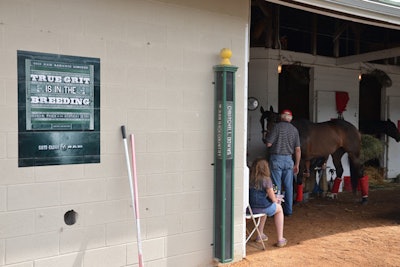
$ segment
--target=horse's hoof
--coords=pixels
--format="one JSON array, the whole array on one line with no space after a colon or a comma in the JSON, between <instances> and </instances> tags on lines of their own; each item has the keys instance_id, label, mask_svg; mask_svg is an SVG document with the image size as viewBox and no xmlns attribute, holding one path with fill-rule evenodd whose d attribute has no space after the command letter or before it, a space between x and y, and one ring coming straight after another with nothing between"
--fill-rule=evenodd
<instances>
[{"instance_id":1,"label":"horse's hoof","mask_svg":"<svg viewBox=\"0 0 400 267\"><path fill-rule=\"evenodd\" d=\"M368 202L368 198L367 197L363 197L361 201L362 206L363 205L366 205Z\"/></svg>"},{"instance_id":2,"label":"horse's hoof","mask_svg":"<svg viewBox=\"0 0 400 267\"><path fill-rule=\"evenodd\" d=\"M327 198L332 199L337 199L337 193L328 193L327 196Z\"/></svg>"}]
</instances>

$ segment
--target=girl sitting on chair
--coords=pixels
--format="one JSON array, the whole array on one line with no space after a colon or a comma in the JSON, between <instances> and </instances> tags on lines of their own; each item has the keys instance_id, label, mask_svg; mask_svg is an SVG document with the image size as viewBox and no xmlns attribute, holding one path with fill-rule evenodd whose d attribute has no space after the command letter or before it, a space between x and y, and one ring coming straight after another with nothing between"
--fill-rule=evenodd
<instances>
[{"instance_id":1,"label":"girl sitting on chair","mask_svg":"<svg viewBox=\"0 0 400 267\"><path fill-rule=\"evenodd\" d=\"M285 247L288 241L283 237L284 219L283 209L280 203L284 200L281 194L275 195L274 189L270 173L269 165L266 159L258 159L253 162L250 170L249 189L249 203L254 213L264 213L270 217L274 216L274 220L276 228L278 240L276 244L277 247ZM256 238L256 242L263 242L268 240L267 235L263 234ZM263 233L266 217L262 217L259 227L260 233Z\"/></svg>"}]
</instances>

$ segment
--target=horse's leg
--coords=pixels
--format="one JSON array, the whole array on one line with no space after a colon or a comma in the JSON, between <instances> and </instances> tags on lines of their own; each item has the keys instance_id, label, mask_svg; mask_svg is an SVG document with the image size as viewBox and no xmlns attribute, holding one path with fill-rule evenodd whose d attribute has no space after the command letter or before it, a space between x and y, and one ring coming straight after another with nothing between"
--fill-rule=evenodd
<instances>
[{"instance_id":1,"label":"horse's leg","mask_svg":"<svg viewBox=\"0 0 400 267\"><path fill-rule=\"evenodd\" d=\"M334 164L336 172L336 177L337 177L341 178L343 173L343 167L341 161L341 159L345 152L343 149L339 148L339 149L335 151L332 155L333 164Z\"/></svg>"},{"instance_id":2,"label":"horse's leg","mask_svg":"<svg viewBox=\"0 0 400 267\"><path fill-rule=\"evenodd\" d=\"M351 176L351 181L353 193L354 193L355 195L359 182L361 186L362 202L363 204L367 203L368 199L368 191L369 187L368 182L368 177L364 176L364 172L360 159L353 154L349 153L350 170Z\"/></svg>"},{"instance_id":3,"label":"horse's leg","mask_svg":"<svg viewBox=\"0 0 400 267\"><path fill-rule=\"evenodd\" d=\"M327 193L328 189L327 177L326 170L326 163L324 163L321 168L321 174L319 178L319 187L321 188L322 192L322 196L325 197Z\"/></svg>"},{"instance_id":4,"label":"horse's leg","mask_svg":"<svg viewBox=\"0 0 400 267\"><path fill-rule=\"evenodd\" d=\"M331 188L331 192L333 195L333 197L337 196L337 194L339 190L340 184L342 180L343 171L343 167L341 161L341 159L345 152L341 147L332 154L333 165L334 164L336 171L336 177L334 181L333 187Z\"/></svg>"},{"instance_id":5,"label":"horse's leg","mask_svg":"<svg viewBox=\"0 0 400 267\"><path fill-rule=\"evenodd\" d=\"M357 188L358 184L358 180L362 177L363 177L363 170L361 162L359 158L354 156L353 154L349 153L350 169L351 177L351 181L353 192L355 192Z\"/></svg>"},{"instance_id":6,"label":"horse's leg","mask_svg":"<svg viewBox=\"0 0 400 267\"><path fill-rule=\"evenodd\" d=\"M304 192L308 192L313 190L314 186L313 182L315 182L316 181L315 172L311 172L310 175L309 179L305 179L304 184Z\"/></svg>"},{"instance_id":7,"label":"horse's leg","mask_svg":"<svg viewBox=\"0 0 400 267\"><path fill-rule=\"evenodd\" d=\"M310 168L311 162L310 160L306 160L305 163L305 168L303 176L308 177L310 176Z\"/></svg>"},{"instance_id":8,"label":"horse's leg","mask_svg":"<svg viewBox=\"0 0 400 267\"><path fill-rule=\"evenodd\" d=\"M308 160L300 159L299 169L299 173L297 174L296 181L296 186L295 184L296 192L296 202L302 202L303 200L303 195L304 187L306 184L307 178L311 177L310 176L310 160Z\"/></svg>"},{"instance_id":9,"label":"horse's leg","mask_svg":"<svg viewBox=\"0 0 400 267\"><path fill-rule=\"evenodd\" d=\"M312 172L313 181L315 186L314 187L313 192L315 188L316 189L318 194L319 195L321 191L319 190L322 190L324 195L327 191L327 183L326 176L324 172L326 171L326 162L328 158L327 156L323 157L313 158L312 162L309 167L310 169L310 175ZM319 172L318 183L316 177L316 176L316 172Z\"/></svg>"},{"instance_id":10,"label":"horse's leg","mask_svg":"<svg viewBox=\"0 0 400 267\"><path fill-rule=\"evenodd\" d=\"M296 197L295 202L302 202L303 200L303 193L304 187L306 180L307 176L304 173L304 171L307 167L307 161L302 159L300 161L299 168L299 172L296 177L296 182L294 185L294 189L296 189ZM309 160L308 162L308 167L309 165Z\"/></svg>"},{"instance_id":11,"label":"horse's leg","mask_svg":"<svg viewBox=\"0 0 400 267\"><path fill-rule=\"evenodd\" d=\"M319 193L317 189L318 188L317 177L316 179L317 168L314 168L311 172L310 170L310 174L308 178L309 179L306 179L305 187L305 191L308 192L314 193L315 192L318 196L318 192ZM312 166L311 167L312 169Z\"/></svg>"}]
</instances>

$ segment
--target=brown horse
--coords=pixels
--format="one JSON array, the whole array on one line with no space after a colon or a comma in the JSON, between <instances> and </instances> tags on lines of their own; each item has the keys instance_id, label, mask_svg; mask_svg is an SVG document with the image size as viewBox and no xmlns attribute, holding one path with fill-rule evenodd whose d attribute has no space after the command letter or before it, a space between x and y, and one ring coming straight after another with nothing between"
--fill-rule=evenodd
<instances>
[{"instance_id":1,"label":"brown horse","mask_svg":"<svg viewBox=\"0 0 400 267\"><path fill-rule=\"evenodd\" d=\"M344 153L348 153L352 187L354 192L356 191L358 180L363 176L363 172L360 160L361 136L357 128L347 121L340 119L335 119L319 123L313 123L307 120L301 119L297 120L293 120L292 124L298 129L300 138L301 148L301 157L299 175L309 172L310 161L320 158L328 159L331 154L337 177L341 178L343 173L343 167L341 163L341 159ZM262 128L263 138L264 144L267 133L272 129L274 124L280 121L280 114L273 111L272 105L269 111L265 111L261 106L260 110L262 114L260 121ZM267 125L264 124L267 120Z\"/></svg>"}]
</instances>

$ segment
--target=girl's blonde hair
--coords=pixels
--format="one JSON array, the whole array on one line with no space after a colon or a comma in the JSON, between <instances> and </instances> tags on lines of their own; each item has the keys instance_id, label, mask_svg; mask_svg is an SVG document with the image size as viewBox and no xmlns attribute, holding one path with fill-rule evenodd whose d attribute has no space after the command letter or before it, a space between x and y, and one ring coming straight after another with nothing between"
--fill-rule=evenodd
<instances>
[{"instance_id":1,"label":"girl's blonde hair","mask_svg":"<svg viewBox=\"0 0 400 267\"><path fill-rule=\"evenodd\" d=\"M250 172L250 177L249 181L251 186L255 187L257 189L262 189L262 185L264 177L270 177L270 172L269 165L267 160L263 158L259 158L254 161L251 167Z\"/></svg>"}]
</instances>

